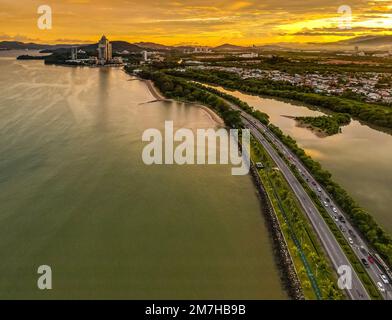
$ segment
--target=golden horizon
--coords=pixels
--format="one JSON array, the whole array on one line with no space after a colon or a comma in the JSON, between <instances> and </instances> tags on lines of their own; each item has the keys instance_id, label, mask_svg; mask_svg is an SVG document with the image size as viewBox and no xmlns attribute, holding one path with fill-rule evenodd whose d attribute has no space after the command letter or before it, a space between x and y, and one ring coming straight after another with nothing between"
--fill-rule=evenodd
<instances>
[{"instance_id":1,"label":"golden horizon","mask_svg":"<svg viewBox=\"0 0 392 320\"><path fill-rule=\"evenodd\" d=\"M384 0L367 1L361 0L350 0L350 8L352 15L348 28L341 28L343 14L339 12L342 2L334 0L313 0L306 2L299 0L293 0L284 5L276 4L276 0L255 1L251 0L236 1L232 0L190 0L185 2L156 0L135 1L131 0L59 0L52 4L48 3L52 10L52 29L42 30L38 28L37 21L40 16L37 12L38 7L42 5L42 0L20 0L16 2L9 0L0 0L0 41L15 41L54 44L76 43L81 44L96 43L101 34L105 34L113 41L126 41L131 43L150 42L171 46L192 45L218 46L227 43L243 46L289 43L296 44L333 42L366 35L392 35L392 1Z\"/></svg>"}]
</instances>

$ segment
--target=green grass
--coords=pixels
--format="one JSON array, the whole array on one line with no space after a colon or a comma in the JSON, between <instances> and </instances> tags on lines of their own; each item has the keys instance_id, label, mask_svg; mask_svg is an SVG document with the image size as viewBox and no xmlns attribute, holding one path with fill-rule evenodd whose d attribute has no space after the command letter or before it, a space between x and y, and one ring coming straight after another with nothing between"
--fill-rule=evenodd
<instances>
[{"instance_id":1,"label":"green grass","mask_svg":"<svg viewBox=\"0 0 392 320\"><path fill-rule=\"evenodd\" d=\"M336 225L331 216L329 215L324 206L322 206L316 193L312 190L309 187L300 174L292 166L282 154L273 145L280 155L286 162L297 179L298 179L305 190L311 198L325 221L349 260L372 299L377 300L381 300L383 299L380 293L372 280L369 276L365 268L358 258L355 254L352 248L344 237L340 229Z\"/></svg>"},{"instance_id":2,"label":"green grass","mask_svg":"<svg viewBox=\"0 0 392 320\"><path fill-rule=\"evenodd\" d=\"M289 249L290 253L306 299L311 300L317 299L315 288L311 284L309 275L306 271L305 264L299 253L298 248L292 236L291 230L300 241L301 248L305 255L306 259L315 278L323 299L343 299L344 295L337 288L336 283L337 279L335 274L309 222L303 213L299 204L294 194L281 173L275 170L269 170L275 166L273 161L259 143L252 139L252 151L251 155L254 162L262 161L268 169L258 170L259 175L268 195L278 219ZM288 224L283 213L290 214ZM282 205L284 212L282 212Z\"/></svg>"}]
</instances>

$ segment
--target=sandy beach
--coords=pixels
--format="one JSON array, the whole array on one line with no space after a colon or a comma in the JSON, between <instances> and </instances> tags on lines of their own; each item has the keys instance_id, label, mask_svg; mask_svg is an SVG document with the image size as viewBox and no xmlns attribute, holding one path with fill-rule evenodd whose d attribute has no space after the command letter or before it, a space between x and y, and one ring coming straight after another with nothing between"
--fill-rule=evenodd
<instances>
[{"instance_id":1,"label":"sandy beach","mask_svg":"<svg viewBox=\"0 0 392 320\"><path fill-rule=\"evenodd\" d=\"M150 80L140 80L145 82L151 93L157 100L169 100L165 98L154 85L152 81Z\"/></svg>"},{"instance_id":2,"label":"sandy beach","mask_svg":"<svg viewBox=\"0 0 392 320\"><path fill-rule=\"evenodd\" d=\"M191 103L205 111L210 118L220 126L224 126L225 125L223 119L216 113L212 110L206 106L199 104L195 103ZM152 81L148 80L140 79L141 81L145 82L152 95L153 95L155 99L162 101L169 101L170 99L165 98L154 85Z\"/></svg>"},{"instance_id":3,"label":"sandy beach","mask_svg":"<svg viewBox=\"0 0 392 320\"><path fill-rule=\"evenodd\" d=\"M195 105L197 106L206 112L210 118L214 121L219 125L221 126L225 126L225 124L222 118L216 113L212 110L206 106L198 104Z\"/></svg>"}]
</instances>

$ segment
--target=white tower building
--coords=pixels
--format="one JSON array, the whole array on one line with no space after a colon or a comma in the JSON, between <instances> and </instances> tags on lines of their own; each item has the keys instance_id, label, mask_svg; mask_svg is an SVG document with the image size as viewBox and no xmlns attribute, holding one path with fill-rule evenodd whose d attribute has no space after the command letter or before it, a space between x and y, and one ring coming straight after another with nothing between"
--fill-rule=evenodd
<instances>
[{"instance_id":1,"label":"white tower building","mask_svg":"<svg viewBox=\"0 0 392 320\"><path fill-rule=\"evenodd\" d=\"M148 61L148 52L146 51L142 51L143 62L144 60L145 62Z\"/></svg>"},{"instance_id":2,"label":"white tower building","mask_svg":"<svg viewBox=\"0 0 392 320\"><path fill-rule=\"evenodd\" d=\"M102 36L102 37L98 44L98 59L100 64L105 64L111 61L112 59L112 46L111 44L105 36Z\"/></svg>"},{"instance_id":3,"label":"white tower building","mask_svg":"<svg viewBox=\"0 0 392 320\"><path fill-rule=\"evenodd\" d=\"M76 47L72 47L71 50L71 60L77 60L78 58L78 48Z\"/></svg>"}]
</instances>

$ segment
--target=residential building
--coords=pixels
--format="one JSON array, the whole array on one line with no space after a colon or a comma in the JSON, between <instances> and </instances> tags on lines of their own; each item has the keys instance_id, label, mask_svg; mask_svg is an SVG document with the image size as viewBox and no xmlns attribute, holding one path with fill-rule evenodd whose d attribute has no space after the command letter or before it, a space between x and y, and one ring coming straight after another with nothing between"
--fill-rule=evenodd
<instances>
[{"instance_id":1,"label":"residential building","mask_svg":"<svg viewBox=\"0 0 392 320\"><path fill-rule=\"evenodd\" d=\"M99 63L103 65L109 63L112 59L112 46L111 44L106 37L107 36L102 36L102 37L98 44L98 57Z\"/></svg>"}]
</instances>

